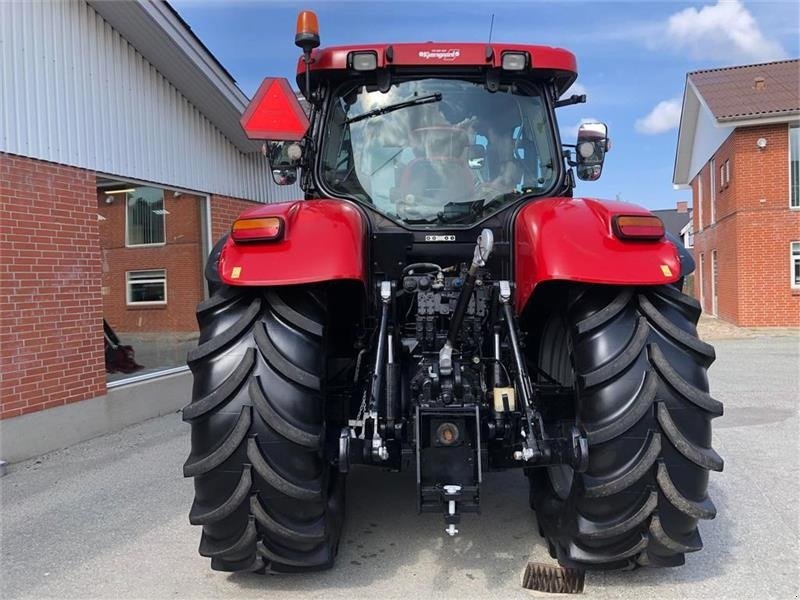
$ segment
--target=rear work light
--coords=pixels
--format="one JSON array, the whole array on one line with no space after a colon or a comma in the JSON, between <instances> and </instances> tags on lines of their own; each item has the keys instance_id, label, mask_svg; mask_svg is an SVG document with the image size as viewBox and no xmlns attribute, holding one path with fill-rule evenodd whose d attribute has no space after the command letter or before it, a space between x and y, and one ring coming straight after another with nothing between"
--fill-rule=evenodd
<instances>
[{"instance_id":1,"label":"rear work light","mask_svg":"<svg viewBox=\"0 0 800 600\"><path fill-rule=\"evenodd\" d=\"M349 56L349 60L351 68L356 71L372 71L377 69L377 53L373 51L367 51L365 52L351 52Z\"/></svg>"},{"instance_id":2,"label":"rear work light","mask_svg":"<svg viewBox=\"0 0 800 600\"><path fill-rule=\"evenodd\" d=\"M236 242L263 241L273 241L282 238L284 226L283 221L280 217L261 217L259 218L245 218L236 220L232 226L231 237Z\"/></svg>"},{"instance_id":3,"label":"rear work light","mask_svg":"<svg viewBox=\"0 0 800 600\"><path fill-rule=\"evenodd\" d=\"M520 71L526 69L528 62L528 54L525 52L504 52L502 55L502 69L508 71Z\"/></svg>"},{"instance_id":4,"label":"rear work light","mask_svg":"<svg viewBox=\"0 0 800 600\"><path fill-rule=\"evenodd\" d=\"M663 223L659 217L653 216L627 215L618 215L613 220L613 230L617 237L625 239L645 239L654 240L662 238L665 232Z\"/></svg>"}]
</instances>

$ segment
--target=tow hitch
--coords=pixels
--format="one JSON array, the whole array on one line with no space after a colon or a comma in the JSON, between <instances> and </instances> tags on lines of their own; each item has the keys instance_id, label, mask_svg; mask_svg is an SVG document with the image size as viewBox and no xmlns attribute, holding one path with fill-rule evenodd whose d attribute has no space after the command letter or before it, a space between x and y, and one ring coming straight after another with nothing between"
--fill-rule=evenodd
<instances>
[{"instance_id":1,"label":"tow hitch","mask_svg":"<svg viewBox=\"0 0 800 600\"><path fill-rule=\"evenodd\" d=\"M416 418L418 512L443 512L447 534L453 536L458 533L457 526L464 512L480 513L480 484L482 480L480 422L479 407L445 407L437 408L417 407Z\"/></svg>"}]
</instances>

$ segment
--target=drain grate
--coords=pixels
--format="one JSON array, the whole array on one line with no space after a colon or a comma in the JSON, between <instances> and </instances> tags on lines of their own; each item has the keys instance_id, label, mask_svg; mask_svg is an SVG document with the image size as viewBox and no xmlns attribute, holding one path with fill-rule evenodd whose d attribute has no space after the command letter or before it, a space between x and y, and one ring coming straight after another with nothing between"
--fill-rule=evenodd
<instances>
[{"instance_id":1,"label":"drain grate","mask_svg":"<svg viewBox=\"0 0 800 600\"><path fill-rule=\"evenodd\" d=\"M584 589L585 571L560 566L528 562L523 577L522 586L526 589L550 593L560 593L571 594L582 593Z\"/></svg>"}]
</instances>

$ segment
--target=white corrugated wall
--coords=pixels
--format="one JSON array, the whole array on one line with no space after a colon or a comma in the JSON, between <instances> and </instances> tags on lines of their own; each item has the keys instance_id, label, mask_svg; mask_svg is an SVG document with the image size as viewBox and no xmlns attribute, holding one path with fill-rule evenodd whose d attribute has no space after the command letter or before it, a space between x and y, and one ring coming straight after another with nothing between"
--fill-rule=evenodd
<instances>
[{"instance_id":1,"label":"white corrugated wall","mask_svg":"<svg viewBox=\"0 0 800 600\"><path fill-rule=\"evenodd\" d=\"M0 0L0 113L0 151L89 169L94 171L199 191L267 202L299 198L299 188L273 185L266 160L259 154L244 154L233 144L171 84L83 0L11 2Z\"/></svg>"}]
</instances>

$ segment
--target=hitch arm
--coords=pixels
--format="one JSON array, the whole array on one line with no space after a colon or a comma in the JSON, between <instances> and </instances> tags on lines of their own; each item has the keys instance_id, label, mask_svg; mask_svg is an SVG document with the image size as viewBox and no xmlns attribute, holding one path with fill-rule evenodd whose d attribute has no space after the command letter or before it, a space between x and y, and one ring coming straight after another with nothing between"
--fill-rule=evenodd
<instances>
[{"instance_id":1,"label":"hitch arm","mask_svg":"<svg viewBox=\"0 0 800 600\"><path fill-rule=\"evenodd\" d=\"M380 287L380 297L382 306L375 361L375 365L372 375L370 394L370 417L372 421L372 443L371 452L373 457L385 461L388 457L388 452L379 433L378 412L378 405L382 386L388 343L387 335L389 314L389 308L392 291L390 281L382 281Z\"/></svg>"},{"instance_id":2,"label":"hitch arm","mask_svg":"<svg viewBox=\"0 0 800 600\"><path fill-rule=\"evenodd\" d=\"M512 309L510 302L511 296L511 287L508 281L499 281L499 298L508 328L509 338L517 373L517 382L525 411L527 423L526 441L521 457L525 460L538 459L542 454L537 440L543 437L544 432L540 416L534 405L534 393L524 358L521 352ZM534 422L538 423L541 435L537 436L534 430Z\"/></svg>"}]
</instances>

